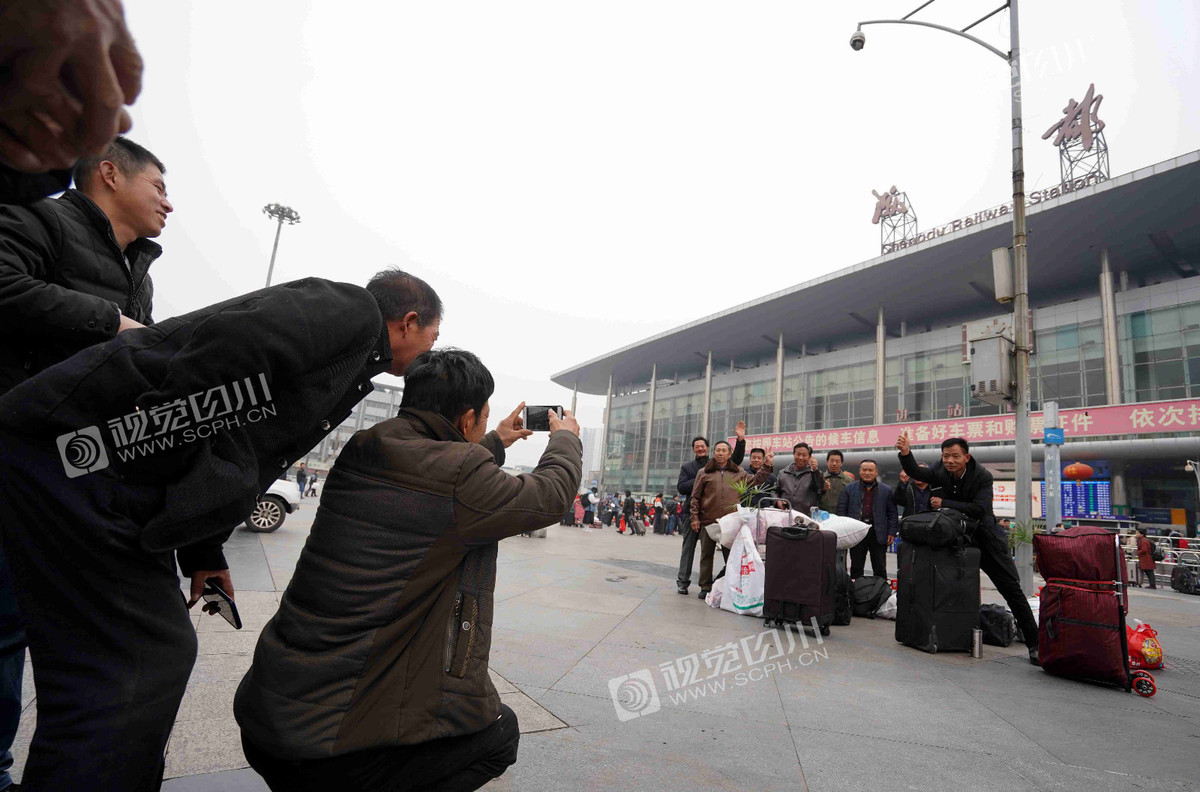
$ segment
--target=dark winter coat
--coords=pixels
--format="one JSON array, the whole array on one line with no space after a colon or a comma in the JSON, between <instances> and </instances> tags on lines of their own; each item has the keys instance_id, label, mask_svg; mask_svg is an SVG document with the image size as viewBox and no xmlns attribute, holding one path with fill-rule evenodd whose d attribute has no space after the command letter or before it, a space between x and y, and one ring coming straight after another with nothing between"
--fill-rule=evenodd
<instances>
[{"instance_id":1,"label":"dark winter coat","mask_svg":"<svg viewBox=\"0 0 1200 792\"><path fill-rule=\"evenodd\" d=\"M466 440L444 417L433 412L404 410L400 416L356 434L340 454L327 480L320 509L278 611L261 631L252 663L234 698L234 715L248 740L280 759L317 759L397 745L408 745L481 732L500 716L500 698L488 675L498 540L550 525L573 500L582 473L581 440L569 430L554 431L536 469L516 477L502 471L503 453Z\"/></svg>"},{"instance_id":2,"label":"dark winter coat","mask_svg":"<svg viewBox=\"0 0 1200 792\"><path fill-rule=\"evenodd\" d=\"M20 441L54 446L59 436L94 426L104 446L109 465L130 484L157 486L162 492L161 505L145 518L140 544L150 553L190 546L192 560L179 559L184 570L226 568L219 547L252 510L260 493L347 417L372 386L369 378L390 368L391 354L387 329L374 298L362 287L313 278L270 287L141 329L129 330L111 341L87 348L0 396L0 427ZM189 441L187 433L221 415L225 427ZM257 396L261 421L248 419L249 395Z\"/></svg>"},{"instance_id":3,"label":"dark winter coat","mask_svg":"<svg viewBox=\"0 0 1200 792\"><path fill-rule=\"evenodd\" d=\"M907 455L898 455L903 469L910 478L930 483L929 496L942 498L942 507L954 509L978 521L987 528L996 533L997 528L993 508L993 475L973 458L969 459L962 477L956 478L945 470L941 462L937 462L931 468L920 467L911 453Z\"/></svg>"},{"instance_id":4,"label":"dark winter coat","mask_svg":"<svg viewBox=\"0 0 1200 792\"><path fill-rule=\"evenodd\" d=\"M137 239L122 252L107 217L89 197L73 189L58 199L44 199L26 207L0 206L0 330L6 342L0 346L0 393L85 348L111 340L116 336L122 315L146 325L151 324L153 285L147 270L162 253L160 245L148 239Z\"/></svg>"}]
</instances>

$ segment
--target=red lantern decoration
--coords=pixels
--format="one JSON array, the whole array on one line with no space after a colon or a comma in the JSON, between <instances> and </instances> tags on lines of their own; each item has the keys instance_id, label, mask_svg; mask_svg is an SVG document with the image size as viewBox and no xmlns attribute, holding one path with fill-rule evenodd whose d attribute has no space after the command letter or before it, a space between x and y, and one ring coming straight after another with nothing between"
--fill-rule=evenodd
<instances>
[{"instance_id":1,"label":"red lantern decoration","mask_svg":"<svg viewBox=\"0 0 1200 792\"><path fill-rule=\"evenodd\" d=\"M1084 480L1090 479L1094 473L1093 468L1086 464L1076 462L1066 467L1062 472L1063 477L1069 479L1076 481L1078 483Z\"/></svg>"}]
</instances>

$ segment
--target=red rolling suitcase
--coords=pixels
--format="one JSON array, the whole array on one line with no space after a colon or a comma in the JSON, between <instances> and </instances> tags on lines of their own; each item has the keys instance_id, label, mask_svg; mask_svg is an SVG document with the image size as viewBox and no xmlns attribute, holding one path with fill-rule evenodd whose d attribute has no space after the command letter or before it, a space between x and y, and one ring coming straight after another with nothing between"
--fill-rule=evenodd
<instances>
[{"instance_id":1,"label":"red rolling suitcase","mask_svg":"<svg viewBox=\"0 0 1200 792\"><path fill-rule=\"evenodd\" d=\"M1148 697L1156 692L1153 677L1147 671L1130 669L1125 622L1127 607L1126 570L1118 536L1102 528L1077 527L1057 534L1038 534L1033 537L1039 571L1047 580L1040 593L1039 635L1038 640L1041 667L1048 673L1115 685Z\"/></svg>"},{"instance_id":2,"label":"red rolling suitcase","mask_svg":"<svg viewBox=\"0 0 1200 792\"><path fill-rule=\"evenodd\" d=\"M772 622L781 627L786 623L807 626L815 624L821 635L829 635L835 609L835 563L837 538L835 532L791 526L770 526L767 530L763 616L766 626Z\"/></svg>"}]
</instances>

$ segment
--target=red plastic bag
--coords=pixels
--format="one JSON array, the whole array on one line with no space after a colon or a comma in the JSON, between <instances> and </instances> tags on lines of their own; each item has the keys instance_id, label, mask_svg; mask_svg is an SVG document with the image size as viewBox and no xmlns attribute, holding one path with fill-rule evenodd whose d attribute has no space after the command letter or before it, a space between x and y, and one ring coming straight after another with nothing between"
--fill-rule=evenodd
<instances>
[{"instance_id":1,"label":"red plastic bag","mask_svg":"<svg viewBox=\"0 0 1200 792\"><path fill-rule=\"evenodd\" d=\"M1137 628L1126 626L1130 665L1131 669L1159 669L1163 667L1163 651L1161 645L1157 640L1157 632L1147 624L1137 621Z\"/></svg>"}]
</instances>

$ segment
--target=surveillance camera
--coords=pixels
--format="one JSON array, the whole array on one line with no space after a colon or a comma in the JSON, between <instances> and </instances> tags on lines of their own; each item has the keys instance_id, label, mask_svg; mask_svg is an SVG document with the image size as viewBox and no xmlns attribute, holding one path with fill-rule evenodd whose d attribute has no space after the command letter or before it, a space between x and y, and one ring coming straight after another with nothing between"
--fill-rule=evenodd
<instances>
[{"instance_id":1,"label":"surveillance camera","mask_svg":"<svg viewBox=\"0 0 1200 792\"><path fill-rule=\"evenodd\" d=\"M861 51L865 45L865 36L861 30L857 30L850 38L850 46L855 51Z\"/></svg>"}]
</instances>

